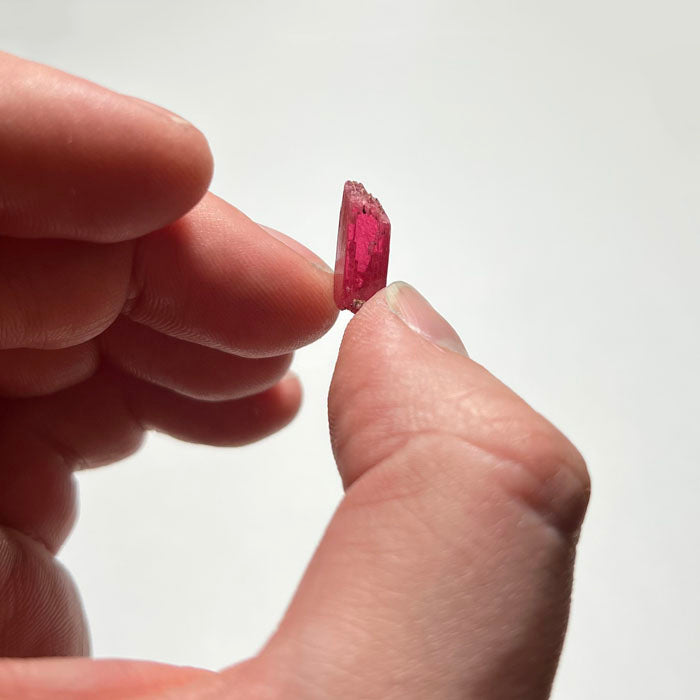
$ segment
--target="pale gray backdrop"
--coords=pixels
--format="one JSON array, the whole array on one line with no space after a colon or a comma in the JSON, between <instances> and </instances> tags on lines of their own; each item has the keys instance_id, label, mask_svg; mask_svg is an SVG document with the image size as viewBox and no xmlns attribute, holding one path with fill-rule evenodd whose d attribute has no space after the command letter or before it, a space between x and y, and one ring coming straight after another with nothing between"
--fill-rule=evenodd
<instances>
[{"instance_id":1,"label":"pale gray backdrop","mask_svg":"<svg viewBox=\"0 0 700 700\"><path fill-rule=\"evenodd\" d=\"M589 461L595 491L581 542L570 631L554 695L558 700L687 698L694 695L700 647L698 477L700 190L699 6L696 2L623 0L551 1L213 1L0 0L0 48L74 72L114 89L160 103L194 121L208 136L217 162L213 189L256 219L292 234L332 261L341 185L346 178L360 179L380 197L394 222L390 277L413 283L454 323L471 353L567 432ZM214 450L152 436L140 454L115 467L79 475L83 514L61 556L80 584L91 623L96 655L141 657L216 668L254 653L277 621L341 494L328 443L324 401L346 313L334 331L295 360L307 392L300 417L278 436L243 450Z\"/></svg>"}]
</instances>

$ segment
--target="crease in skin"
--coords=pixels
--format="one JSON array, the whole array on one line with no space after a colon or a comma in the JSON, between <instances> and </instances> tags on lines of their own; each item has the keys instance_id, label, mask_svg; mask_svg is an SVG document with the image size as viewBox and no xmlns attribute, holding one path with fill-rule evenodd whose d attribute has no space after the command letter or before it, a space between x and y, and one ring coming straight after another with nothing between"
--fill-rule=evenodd
<instances>
[{"instance_id":1,"label":"crease in skin","mask_svg":"<svg viewBox=\"0 0 700 700\"><path fill-rule=\"evenodd\" d=\"M13 574L17 567L17 552L5 534L22 534L8 526L4 525L0 527L0 589L2 592L2 616L6 619L12 620L16 618L17 600L16 587L7 583L12 580ZM24 535L31 539L38 545L46 549L45 544L32 538L28 535Z\"/></svg>"},{"instance_id":2,"label":"crease in skin","mask_svg":"<svg viewBox=\"0 0 700 700\"><path fill-rule=\"evenodd\" d=\"M0 288L0 346L2 350L25 349L41 350L62 349L86 343L98 335L114 321L123 305L132 263L132 249L129 243L106 245L73 241L48 241L0 237Z\"/></svg>"},{"instance_id":3,"label":"crease in skin","mask_svg":"<svg viewBox=\"0 0 700 700\"><path fill-rule=\"evenodd\" d=\"M66 442L51 434L51 432L40 424L34 423L32 438L44 443L49 449L51 453L57 456L67 471L78 471L87 466L87 462L84 457L80 454Z\"/></svg>"},{"instance_id":4,"label":"crease in skin","mask_svg":"<svg viewBox=\"0 0 700 700\"><path fill-rule=\"evenodd\" d=\"M345 332L344 344L349 338L355 341L352 355L341 357L329 394L329 420L332 446L346 491L355 493L379 466L394 462L397 480L404 479L397 454L419 455L423 452L428 457L446 441L457 441L465 446L464 469L471 469L473 465L505 493L529 509L567 541L577 532L586 509L590 488L584 461L570 442L548 422L479 365L456 354L447 356L432 346L424 352L426 368L435 363L429 378L399 371L402 353L408 352L415 337L406 333L405 326L386 325L385 302L379 295L364 307ZM368 373L343 374L366 352L377 352L365 344L376 341L376 334L365 332L378 324L385 337L379 345L383 350ZM410 393L419 396L414 403L400 404L384 399L376 404L377 382L400 383ZM424 393L445 383L446 393L440 392L439 412L431 409L430 397L424 399ZM464 387L454 386L449 377L461 367L471 370ZM371 407L356 414L346 407L354 405ZM370 454L361 446L370 439L375 446ZM344 380L344 395L339 397L335 384ZM436 427L442 421L448 427ZM483 468L484 457L489 468Z\"/></svg>"},{"instance_id":5,"label":"crease in skin","mask_svg":"<svg viewBox=\"0 0 700 700\"><path fill-rule=\"evenodd\" d=\"M392 442L380 456L346 487L346 495L363 490L362 504L374 504L389 500L397 500L423 491L431 487L429 470L424 474L408 460L401 460L403 454L413 457L420 452L432 453L424 444L417 450L414 443L427 439L427 443L435 439L443 446L446 440L453 440L464 444L467 452L478 453L470 455L465 454L465 468L470 468L470 462L479 466L479 454L492 463L486 475L501 484L509 494L541 519L543 524L551 528L566 541L578 530L588 499L589 490L579 489L579 482L569 488L569 493L565 497L566 503L553 504L553 499L547 497L548 487L557 477L558 472L542 479L533 474L531 469L521 463L454 432L435 429L424 429L419 432L408 431L392 433L397 442ZM397 479L391 479L385 475L376 475L383 470L405 470L408 464L414 477L409 480L414 485L408 491L402 486L395 495L375 499L376 488L365 489L364 481L380 478L383 483L390 482L392 491L397 488ZM524 481L517 484L508 476L512 472L522 475ZM571 469L562 464L563 473L570 473ZM368 491L374 495L368 499L366 495ZM403 472L401 482L406 478Z\"/></svg>"},{"instance_id":6,"label":"crease in skin","mask_svg":"<svg viewBox=\"0 0 700 700\"><path fill-rule=\"evenodd\" d=\"M5 535L8 534L12 535L17 539L21 541L21 537L31 541L45 551L47 555L53 558L55 553L51 548L41 537L34 533L29 529L20 530L9 525L4 524L0 524L0 529ZM6 598L3 597L2 606L3 604L3 615L6 611ZM10 603L10 615L7 616L12 618L12 606ZM7 579L13 578L11 572Z\"/></svg>"},{"instance_id":7,"label":"crease in skin","mask_svg":"<svg viewBox=\"0 0 700 700\"><path fill-rule=\"evenodd\" d=\"M99 354L95 343L90 341L69 348L50 351L26 348L0 351L0 397L9 399L36 398L49 395L70 387L89 378L97 371L99 364Z\"/></svg>"},{"instance_id":8,"label":"crease in skin","mask_svg":"<svg viewBox=\"0 0 700 700\"><path fill-rule=\"evenodd\" d=\"M289 246L269 235L241 212L210 193L197 207L185 217L139 242L124 314L133 320L167 335L244 357L254 358L275 356L288 353L317 339L331 327L337 316L337 310L332 303L330 273L319 274L318 268ZM163 274L166 261L170 274ZM150 271L148 265L160 266Z\"/></svg>"},{"instance_id":9,"label":"crease in skin","mask_svg":"<svg viewBox=\"0 0 700 700\"><path fill-rule=\"evenodd\" d=\"M4 512L0 526L25 535L39 543L48 551L55 554L59 549L72 528L76 517L76 489L71 475L75 469L74 459L70 454L70 448L63 444L59 444L45 430L35 433L20 428L16 433L13 429L13 436L21 446L24 442L32 445L34 450L29 458L33 461L26 466L31 469L40 464L40 474L43 479L44 493L52 495L52 501L46 510L38 511L28 510L29 518L13 513L11 503L6 503L10 510ZM18 486L9 476L4 478L9 493L25 502L32 485L27 479L22 479L20 473ZM12 466L0 464L0 469L12 468ZM5 440L0 436L0 442Z\"/></svg>"}]
</instances>

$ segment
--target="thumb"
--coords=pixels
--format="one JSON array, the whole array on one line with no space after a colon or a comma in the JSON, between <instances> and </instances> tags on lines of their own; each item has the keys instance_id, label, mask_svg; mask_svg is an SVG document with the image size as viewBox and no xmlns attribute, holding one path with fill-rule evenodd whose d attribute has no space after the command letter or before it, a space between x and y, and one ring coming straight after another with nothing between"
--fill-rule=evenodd
<instances>
[{"instance_id":1,"label":"thumb","mask_svg":"<svg viewBox=\"0 0 700 700\"><path fill-rule=\"evenodd\" d=\"M368 302L347 327L329 396L330 425L335 456L347 492L278 631L259 659L272 668L286 698L430 698L531 699L548 697L567 622L575 542L590 490L583 458L560 432L468 356L456 333L412 287L397 282Z\"/></svg>"}]
</instances>

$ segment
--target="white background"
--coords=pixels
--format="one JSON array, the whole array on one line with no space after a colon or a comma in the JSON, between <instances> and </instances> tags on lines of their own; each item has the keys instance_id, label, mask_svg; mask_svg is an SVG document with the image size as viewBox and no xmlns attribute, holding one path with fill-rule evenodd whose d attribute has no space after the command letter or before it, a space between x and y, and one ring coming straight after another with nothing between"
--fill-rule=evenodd
<instances>
[{"instance_id":1,"label":"white background","mask_svg":"<svg viewBox=\"0 0 700 700\"><path fill-rule=\"evenodd\" d=\"M700 647L698 473L700 190L699 6L696 2L590 1L348 1L0 0L0 47L166 106L196 123L208 136L217 162L213 189L258 220L284 230L332 261L341 187L346 178L360 179L381 199L394 224L390 277L415 284L459 330L469 351L563 429L585 453L593 476L594 494L580 547L571 626L554 695L559 700L688 698L695 695ZM347 312L327 338L299 353L295 364L307 390L299 419L277 436L246 449L215 450L152 436L140 454L115 467L79 475L83 514L61 557L79 582L91 622L95 655L140 657L216 668L252 654L274 627L341 494L328 443L324 398Z\"/></svg>"}]
</instances>

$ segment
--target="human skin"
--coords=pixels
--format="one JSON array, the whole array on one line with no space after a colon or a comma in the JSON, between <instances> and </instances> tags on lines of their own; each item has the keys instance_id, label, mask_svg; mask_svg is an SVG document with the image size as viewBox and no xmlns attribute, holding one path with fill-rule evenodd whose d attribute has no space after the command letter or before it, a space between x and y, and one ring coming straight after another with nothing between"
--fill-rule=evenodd
<instances>
[{"instance_id":1,"label":"human skin","mask_svg":"<svg viewBox=\"0 0 700 700\"><path fill-rule=\"evenodd\" d=\"M292 419L300 403L299 379L286 374L293 350L318 338L333 324L332 275L301 245L257 224L207 191L213 161L203 134L171 113L37 64L0 53L0 657L0 698L97 698L426 699L533 700L548 697L566 627L575 548L590 489L586 468L577 450L551 424L469 357L453 329L408 285L394 284L365 304L346 330L329 394L330 433L337 464L346 493L277 631L257 656L217 673L145 662L89 659L88 632L75 584L54 558L76 517L73 471L112 463L137 450L145 430L156 429L184 440L216 445L241 445L275 432Z\"/></svg>"}]
</instances>

